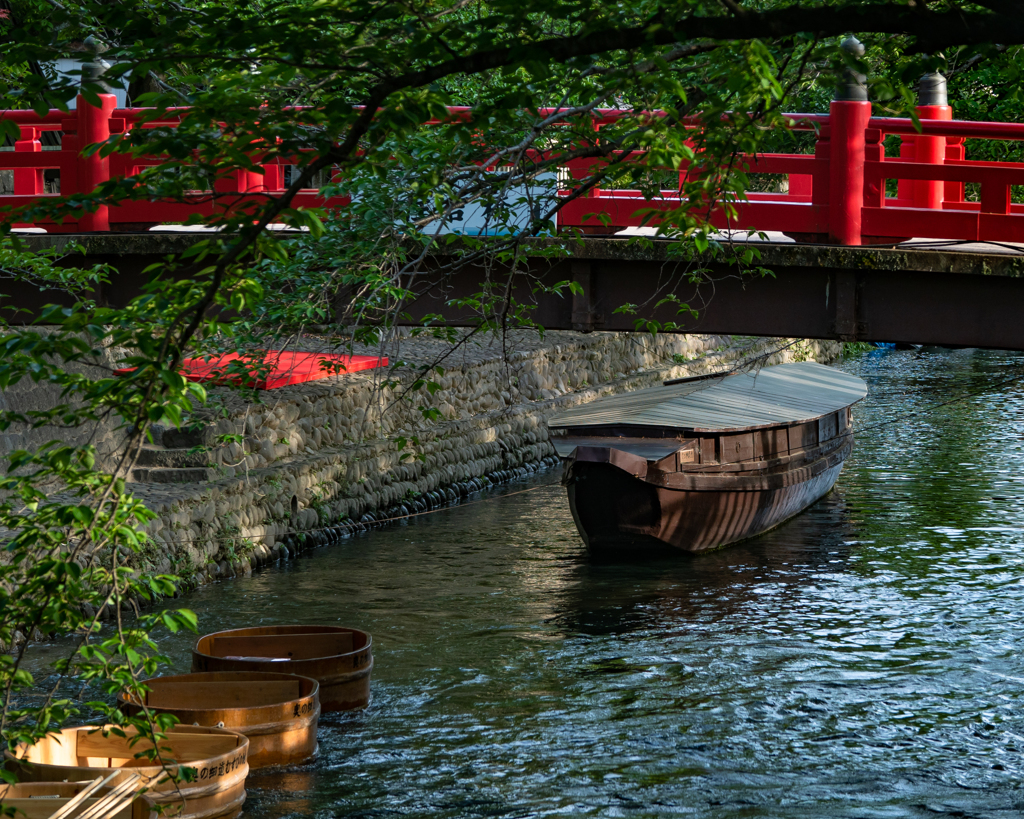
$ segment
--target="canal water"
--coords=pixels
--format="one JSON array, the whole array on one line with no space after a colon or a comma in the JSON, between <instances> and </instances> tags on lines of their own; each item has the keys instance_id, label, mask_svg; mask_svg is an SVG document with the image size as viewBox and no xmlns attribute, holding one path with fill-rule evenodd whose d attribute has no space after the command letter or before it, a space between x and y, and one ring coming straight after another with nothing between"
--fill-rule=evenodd
<instances>
[{"instance_id":1,"label":"canal water","mask_svg":"<svg viewBox=\"0 0 1024 819\"><path fill-rule=\"evenodd\" d=\"M1024 372L1024 355L968 350L870 353L840 365L868 380L871 393L853 412L860 437L834 492L800 517L758 539L708 555L632 565L593 562L581 546L554 470L471 499L475 502L363 535L252 576L200 589L178 602L195 610L205 631L267 623L345 624L370 631L374 639L373 701L365 712L322 718L319 759L307 766L252 777L246 812L250 817L676 817L1019 817L1023 812L1024 692L1024 386L1006 382ZM188 670L190 638L173 636L162 644L181 672Z\"/></svg>"}]
</instances>

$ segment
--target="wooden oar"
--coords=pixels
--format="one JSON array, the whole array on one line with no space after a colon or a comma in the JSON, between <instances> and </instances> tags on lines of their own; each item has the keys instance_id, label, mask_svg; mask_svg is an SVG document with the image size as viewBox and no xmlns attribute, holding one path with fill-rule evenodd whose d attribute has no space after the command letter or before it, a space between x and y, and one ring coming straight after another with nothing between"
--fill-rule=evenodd
<instances>
[{"instance_id":1,"label":"wooden oar","mask_svg":"<svg viewBox=\"0 0 1024 819\"><path fill-rule=\"evenodd\" d=\"M108 819L115 816L124 809L129 807L138 796L138 792L134 788L116 798L110 796L104 805L97 804L94 811L88 814L93 819ZM85 817L86 813L81 815Z\"/></svg>"},{"instance_id":2,"label":"wooden oar","mask_svg":"<svg viewBox=\"0 0 1024 819\"><path fill-rule=\"evenodd\" d=\"M101 776L92 781L89 785L67 802L51 816L51 819L65 819L73 813L88 797L113 779L118 775L118 771L110 774L105 778Z\"/></svg>"},{"instance_id":3,"label":"wooden oar","mask_svg":"<svg viewBox=\"0 0 1024 819\"><path fill-rule=\"evenodd\" d=\"M132 802L136 796L137 786L141 778L138 774L134 774L127 778L91 806L78 815L77 819L103 819L114 815L124 807Z\"/></svg>"}]
</instances>

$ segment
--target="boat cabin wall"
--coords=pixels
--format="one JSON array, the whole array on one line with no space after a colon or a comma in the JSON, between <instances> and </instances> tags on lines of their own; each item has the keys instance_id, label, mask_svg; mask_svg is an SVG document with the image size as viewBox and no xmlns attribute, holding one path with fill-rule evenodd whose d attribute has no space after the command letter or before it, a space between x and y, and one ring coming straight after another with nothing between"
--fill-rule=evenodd
<instances>
[{"instance_id":1,"label":"boat cabin wall","mask_svg":"<svg viewBox=\"0 0 1024 819\"><path fill-rule=\"evenodd\" d=\"M846 432L850 425L851 415L848 407L810 422L749 432L712 436L704 436L696 440L699 454L699 463L706 464L718 463L722 464L775 458L824 443Z\"/></svg>"},{"instance_id":2,"label":"boat cabin wall","mask_svg":"<svg viewBox=\"0 0 1024 819\"><path fill-rule=\"evenodd\" d=\"M678 472L684 466L700 463L700 439L690 439L682 442L682 447L669 455L661 459L653 465L657 469L666 472ZM713 449L715 440L709 439Z\"/></svg>"}]
</instances>

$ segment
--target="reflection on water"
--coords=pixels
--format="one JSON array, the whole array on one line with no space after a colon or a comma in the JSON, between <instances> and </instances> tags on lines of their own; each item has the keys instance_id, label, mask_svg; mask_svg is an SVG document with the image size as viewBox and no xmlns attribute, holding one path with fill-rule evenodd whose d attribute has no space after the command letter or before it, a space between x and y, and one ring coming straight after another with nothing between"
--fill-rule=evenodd
<instances>
[{"instance_id":1,"label":"reflection on water","mask_svg":"<svg viewBox=\"0 0 1024 819\"><path fill-rule=\"evenodd\" d=\"M613 816L789 817L1018 816L1024 809L1021 783L1024 719L1016 705L1023 689L1024 515L1024 396L1015 384L926 414L910 415L1024 372L1024 357L988 351L874 354L842 365L870 381L871 395L855 412L859 441L834 492L799 518L755 540L713 554L635 565L592 562L583 550L568 511L553 471L505 491L536 490L455 509L369 534L248 578L204 588L187 597L206 631L263 623L341 623L369 630L376 641L373 703L365 713L323 717L318 760L301 769L253 777L247 811L253 817L454 817ZM175 636L163 646L187 669L189 640Z\"/></svg>"}]
</instances>

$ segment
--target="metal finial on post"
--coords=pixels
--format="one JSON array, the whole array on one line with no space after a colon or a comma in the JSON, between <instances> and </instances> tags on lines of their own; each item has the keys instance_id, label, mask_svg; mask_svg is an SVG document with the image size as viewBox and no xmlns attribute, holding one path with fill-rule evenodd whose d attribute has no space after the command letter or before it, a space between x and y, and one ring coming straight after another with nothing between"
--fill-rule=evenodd
<instances>
[{"instance_id":1,"label":"metal finial on post","mask_svg":"<svg viewBox=\"0 0 1024 819\"><path fill-rule=\"evenodd\" d=\"M108 50L108 46L92 34L84 40L83 44L90 55L89 59L82 62L81 85L101 85L103 93L114 93L103 78L106 72L111 66L101 55Z\"/></svg>"},{"instance_id":2,"label":"metal finial on post","mask_svg":"<svg viewBox=\"0 0 1024 819\"><path fill-rule=\"evenodd\" d=\"M866 84L866 76L848 67L844 71L836 92L834 99L838 101L850 101L863 102L868 101L868 92ZM844 39L840 45L841 50L851 57L858 59L865 55L865 47L854 35Z\"/></svg>"},{"instance_id":3,"label":"metal finial on post","mask_svg":"<svg viewBox=\"0 0 1024 819\"><path fill-rule=\"evenodd\" d=\"M865 46L856 37L851 35L840 42L840 48L858 59L864 56L866 52Z\"/></svg>"},{"instance_id":4,"label":"metal finial on post","mask_svg":"<svg viewBox=\"0 0 1024 819\"><path fill-rule=\"evenodd\" d=\"M918 106L948 106L947 80L944 75L936 71L925 74L920 78L918 89Z\"/></svg>"}]
</instances>

